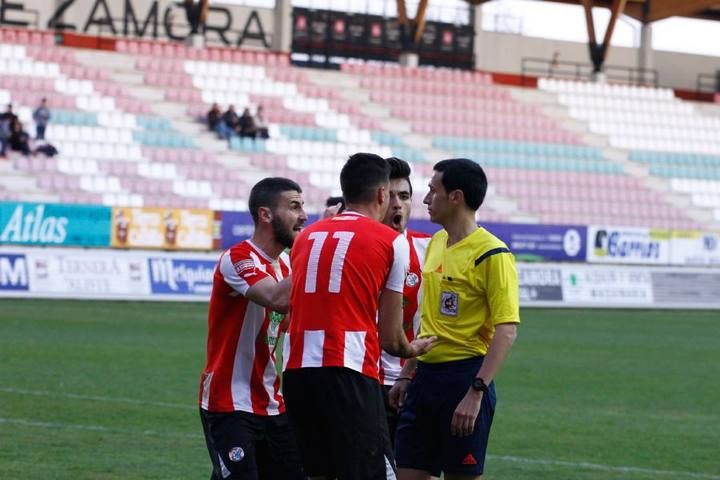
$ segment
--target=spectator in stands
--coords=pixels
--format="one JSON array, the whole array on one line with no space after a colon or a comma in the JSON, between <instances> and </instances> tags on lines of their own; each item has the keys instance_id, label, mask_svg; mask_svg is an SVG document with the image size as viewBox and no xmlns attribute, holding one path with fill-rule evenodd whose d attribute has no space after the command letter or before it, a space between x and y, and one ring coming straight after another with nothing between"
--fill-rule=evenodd
<instances>
[{"instance_id":1,"label":"spectator in stands","mask_svg":"<svg viewBox=\"0 0 720 480\"><path fill-rule=\"evenodd\" d=\"M234 105L229 105L228 109L223 115L222 119L227 127L233 132L238 132L239 124L239 118L235 110Z\"/></svg>"},{"instance_id":2,"label":"spectator in stands","mask_svg":"<svg viewBox=\"0 0 720 480\"><path fill-rule=\"evenodd\" d=\"M14 113L12 109L12 104L7 104L7 109L4 113L0 114L0 157L5 157L7 149L10 145L10 139L14 123L18 121L18 117Z\"/></svg>"},{"instance_id":3,"label":"spectator in stands","mask_svg":"<svg viewBox=\"0 0 720 480\"><path fill-rule=\"evenodd\" d=\"M212 107L207 114L207 123L209 130L213 131L222 139L227 139L231 136L233 132L227 125L224 119L225 118L220 109L217 103L213 103Z\"/></svg>"},{"instance_id":4,"label":"spectator in stands","mask_svg":"<svg viewBox=\"0 0 720 480\"><path fill-rule=\"evenodd\" d=\"M208 129L212 131L215 131L218 124L222 119L222 113L217 103L213 103L211 109L207 112L207 116L206 118Z\"/></svg>"},{"instance_id":5,"label":"spectator in stands","mask_svg":"<svg viewBox=\"0 0 720 480\"><path fill-rule=\"evenodd\" d=\"M253 117L250 112L249 108L246 107L243 112L243 113L239 119L239 123L237 131L241 137L246 137L255 138L256 130L255 123Z\"/></svg>"},{"instance_id":6,"label":"spectator in stands","mask_svg":"<svg viewBox=\"0 0 720 480\"><path fill-rule=\"evenodd\" d=\"M42 154L48 157L53 157L59 153L55 146L45 141L38 141L34 146L32 151L33 155Z\"/></svg>"},{"instance_id":7,"label":"spectator in stands","mask_svg":"<svg viewBox=\"0 0 720 480\"><path fill-rule=\"evenodd\" d=\"M11 123L11 130L8 142L12 150L21 152L23 155L28 156L32 153L29 144L29 136L27 132L23 130L22 123L18 120L16 120Z\"/></svg>"},{"instance_id":8,"label":"spectator in stands","mask_svg":"<svg viewBox=\"0 0 720 480\"><path fill-rule=\"evenodd\" d=\"M268 139L269 137L268 125L264 118L262 105L259 105L256 112L254 119L255 132L256 138Z\"/></svg>"},{"instance_id":9,"label":"spectator in stands","mask_svg":"<svg viewBox=\"0 0 720 480\"><path fill-rule=\"evenodd\" d=\"M33 119L36 125L36 140L44 140L45 136L45 131L48 123L51 117L50 109L47 106L47 102L46 98L42 98L40 106L34 111L33 115Z\"/></svg>"},{"instance_id":10,"label":"spectator in stands","mask_svg":"<svg viewBox=\"0 0 720 480\"><path fill-rule=\"evenodd\" d=\"M0 117L0 157L5 157L7 146L8 148L8 140L10 136L11 131L10 130L11 123L9 119L3 113Z\"/></svg>"}]
</instances>

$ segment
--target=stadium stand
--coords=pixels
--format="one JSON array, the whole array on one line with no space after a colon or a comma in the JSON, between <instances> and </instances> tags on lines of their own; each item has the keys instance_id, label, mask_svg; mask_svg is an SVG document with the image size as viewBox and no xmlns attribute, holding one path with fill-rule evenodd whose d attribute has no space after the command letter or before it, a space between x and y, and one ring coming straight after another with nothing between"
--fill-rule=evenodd
<instances>
[{"instance_id":1,"label":"stadium stand","mask_svg":"<svg viewBox=\"0 0 720 480\"><path fill-rule=\"evenodd\" d=\"M489 74L445 69L387 67L358 63L345 64L341 72L316 72L291 66L286 55L213 47L198 50L178 44L131 39L118 41L115 52L92 52L93 58L123 59L112 72L87 60L88 53L54 45L49 33L4 31L0 45L0 103L13 102L23 122L32 126L31 109L41 97L47 97L54 116L46 135L61 153L55 158L13 156L11 178L26 177L22 182L2 181L0 195L76 203L100 203L108 205L193 207L245 210L248 185L261 176L273 173L297 178L305 187L309 211L320 211L326 196L338 192L337 177L344 158L355 150L402 157L414 164L416 189L423 192L435 159L454 156L472 157L488 168L494 193L484 213L484 220L556 223L586 223L590 214L596 222L668 228L701 228L720 225L720 178L715 178L720 160L720 144L715 136L720 118L703 114L665 89L619 87L548 79L539 81L540 102L509 87L494 85ZM263 106L270 129L269 140L233 137L226 144L202 127L201 120L213 102L238 108ZM159 108L136 93L139 86L157 95ZM415 216L423 217L422 195L415 195ZM122 81L135 75L138 81Z\"/></svg>"}]
</instances>

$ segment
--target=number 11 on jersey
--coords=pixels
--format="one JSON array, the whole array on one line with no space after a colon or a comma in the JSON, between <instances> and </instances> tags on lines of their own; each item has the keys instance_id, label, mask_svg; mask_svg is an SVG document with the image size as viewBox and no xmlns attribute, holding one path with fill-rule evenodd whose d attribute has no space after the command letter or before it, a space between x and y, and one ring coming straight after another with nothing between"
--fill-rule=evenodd
<instances>
[{"instance_id":1,"label":"number 11 on jersey","mask_svg":"<svg viewBox=\"0 0 720 480\"><path fill-rule=\"evenodd\" d=\"M333 233L332 238L339 240L335 247L330 267L330 272L328 288L328 292L333 293L340 293L345 256L355 232L338 231ZM313 242L309 256L305 284L305 293L315 293L317 290L317 280L320 257L329 232L313 232L307 237Z\"/></svg>"}]
</instances>

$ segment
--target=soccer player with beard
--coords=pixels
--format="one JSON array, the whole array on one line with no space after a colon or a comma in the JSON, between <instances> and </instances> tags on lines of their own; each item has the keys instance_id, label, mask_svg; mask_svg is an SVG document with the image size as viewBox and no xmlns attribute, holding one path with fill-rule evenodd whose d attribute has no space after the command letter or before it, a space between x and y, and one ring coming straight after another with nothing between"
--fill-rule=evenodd
<instances>
[{"instance_id":1,"label":"soccer player with beard","mask_svg":"<svg viewBox=\"0 0 720 480\"><path fill-rule=\"evenodd\" d=\"M395 468L378 371L381 347L392 354L407 358L430 351L434 337L409 342L402 329L402 295L409 260L408 241L404 236L379 222L385 217L389 200L389 165L383 158L373 154L359 153L350 157L342 169L339 180L348 209L343 213L314 223L299 235L292 250L293 283L290 306L291 319L284 347L285 372L283 385L289 415L298 438L306 472L312 477L345 480L383 480L395 478Z\"/></svg>"},{"instance_id":2,"label":"soccer player with beard","mask_svg":"<svg viewBox=\"0 0 720 480\"><path fill-rule=\"evenodd\" d=\"M418 336L420 324L420 309L422 290L422 266L424 262L425 252L431 238L428 234L407 230L407 224L411 213L413 189L410 181L411 169L408 163L395 157L386 159L390 167L389 208L382 222L405 236L409 244L409 266L403 290L403 329L409 342L413 340ZM379 375L385 397L385 401L390 438L394 442L398 416L397 411L398 405L390 405L388 394L392 386L397 382L409 382L411 377L400 377L401 368L406 363L404 359L382 352Z\"/></svg>"},{"instance_id":3,"label":"soccer player with beard","mask_svg":"<svg viewBox=\"0 0 720 480\"><path fill-rule=\"evenodd\" d=\"M292 180L277 177L263 179L251 189L249 207L255 226L252 237L231 247L221 255L215 271L208 315L207 359L200 386L200 416L213 469L211 479L305 480L298 448L287 417L275 363L275 351L281 323L288 308L290 285L290 261L284 249L290 248L307 220L300 186Z\"/></svg>"}]
</instances>

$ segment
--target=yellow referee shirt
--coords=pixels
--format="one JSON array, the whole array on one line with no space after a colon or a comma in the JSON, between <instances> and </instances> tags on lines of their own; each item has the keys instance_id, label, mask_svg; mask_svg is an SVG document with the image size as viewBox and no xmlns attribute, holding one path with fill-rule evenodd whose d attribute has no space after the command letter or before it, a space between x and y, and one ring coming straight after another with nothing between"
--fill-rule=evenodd
<instances>
[{"instance_id":1,"label":"yellow referee shirt","mask_svg":"<svg viewBox=\"0 0 720 480\"><path fill-rule=\"evenodd\" d=\"M474 232L453 246L447 247L448 233L443 229L434 235L427 249L423 271L423 294L420 336L437 336L435 347L429 352L419 357L420 362L433 363L454 361L486 354L495 331L495 325L502 323L520 323L518 279L514 258L504 243L483 228L479 228Z\"/></svg>"}]
</instances>

